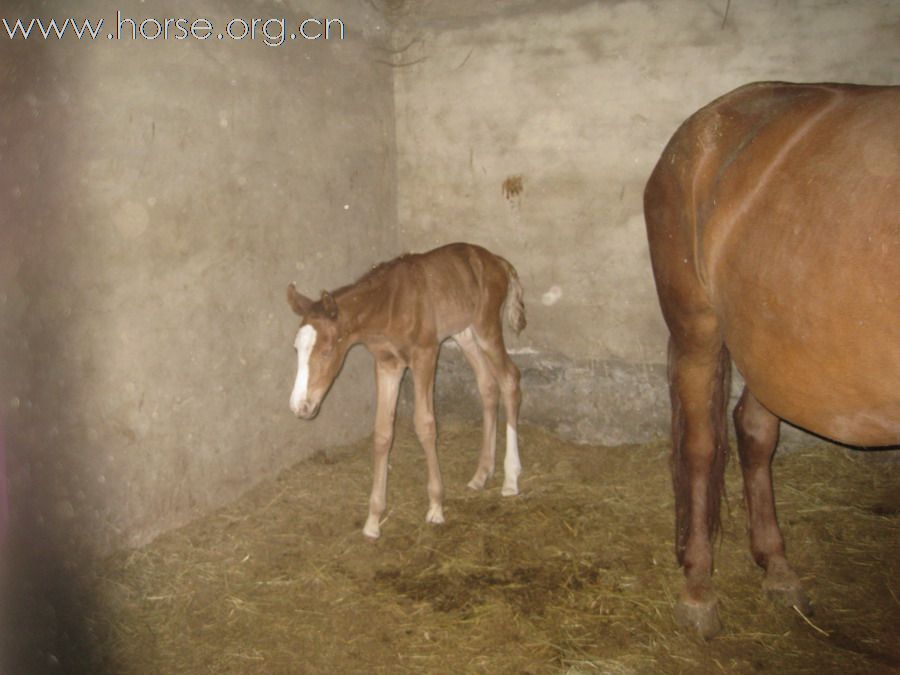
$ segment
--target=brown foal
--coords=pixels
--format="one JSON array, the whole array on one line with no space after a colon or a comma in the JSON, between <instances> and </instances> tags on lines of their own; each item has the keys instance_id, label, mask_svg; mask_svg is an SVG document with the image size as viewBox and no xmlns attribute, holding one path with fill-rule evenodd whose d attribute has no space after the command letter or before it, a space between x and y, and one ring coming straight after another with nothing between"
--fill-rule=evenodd
<instances>
[{"instance_id":1,"label":"brown foal","mask_svg":"<svg viewBox=\"0 0 900 675\"><path fill-rule=\"evenodd\" d=\"M494 473L498 400L502 397L506 414L506 449L502 495L518 495L518 477L521 471L517 439L517 420L520 403L519 372L505 350L501 317L505 306L506 321L518 333L526 326L522 290L515 268L510 263L483 248L465 243L455 243L421 254L407 254L378 266L354 283L330 293L324 290L318 302L301 295L292 283L288 288L288 302L302 320L295 341L299 365L289 407L299 418L313 418L340 368L350 347L362 343L374 357L377 398L374 432L374 472L368 517L362 532L369 538L378 539L386 501L388 456L392 443L396 408L402 375L410 367L415 383L415 430L426 455L429 504L426 522L444 523L442 506L443 488L436 450L436 430L433 405L434 376L441 342L450 337L457 342L474 371L483 405L484 431L478 466L468 486L480 490Z\"/></svg>"}]
</instances>

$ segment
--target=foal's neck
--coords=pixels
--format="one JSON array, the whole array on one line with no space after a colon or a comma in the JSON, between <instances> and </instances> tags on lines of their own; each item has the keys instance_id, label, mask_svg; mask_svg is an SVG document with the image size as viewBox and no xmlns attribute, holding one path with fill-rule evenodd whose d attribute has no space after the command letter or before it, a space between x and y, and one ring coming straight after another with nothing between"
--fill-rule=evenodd
<instances>
[{"instance_id":1,"label":"foal's neck","mask_svg":"<svg viewBox=\"0 0 900 675\"><path fill-rule=\"evenodd\" d=\"M386 332L389 322L390 299L386 275L381 274L373 277L368 276L353 284L336 290L333 294L338 305L342 334L353 344L366 342L372 339L387 337Z\"/></svg>"}]
</instances>

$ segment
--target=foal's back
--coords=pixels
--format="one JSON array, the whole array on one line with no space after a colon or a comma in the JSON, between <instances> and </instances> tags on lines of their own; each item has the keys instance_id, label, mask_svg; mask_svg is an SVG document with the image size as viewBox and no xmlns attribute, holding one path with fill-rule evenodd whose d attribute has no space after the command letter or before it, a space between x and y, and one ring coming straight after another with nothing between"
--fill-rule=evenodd
<instances>
[{"instance_id":1,"label":"foal's back","mask_svg":"<svg viewBox=\"0 0 900 675\"><path fill-rule=\"evenodd\" d=\"M391 277L388 285L389 299L388 306L401 322L414 320L413 332L417 338L424 340L441 340L464 330L489 313L499 317L499 310L506 296L508 284L508 262L479 246L466 243L453 243L425 253L404 255L386 264L391 268L385 271Z\"/></svg>"}]
</instances>

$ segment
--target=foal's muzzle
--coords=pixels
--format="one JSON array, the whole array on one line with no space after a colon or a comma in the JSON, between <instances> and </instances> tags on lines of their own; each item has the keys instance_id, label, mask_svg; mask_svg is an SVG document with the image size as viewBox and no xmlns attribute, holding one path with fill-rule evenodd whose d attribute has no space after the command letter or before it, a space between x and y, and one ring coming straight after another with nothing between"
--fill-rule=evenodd
<instances>
[{"instance_id":1,"label":"foal's muzzle","mask_svg":"<svg viewBox=\"0 0 900 675\"><path fill-rule=\"evenodd\" d=\"M319 408L318 404L308 401L303 401L295 406L291 404L291 409L298 418L306 419L308 420L315 417Z\"/></svg>"}]
</instances>

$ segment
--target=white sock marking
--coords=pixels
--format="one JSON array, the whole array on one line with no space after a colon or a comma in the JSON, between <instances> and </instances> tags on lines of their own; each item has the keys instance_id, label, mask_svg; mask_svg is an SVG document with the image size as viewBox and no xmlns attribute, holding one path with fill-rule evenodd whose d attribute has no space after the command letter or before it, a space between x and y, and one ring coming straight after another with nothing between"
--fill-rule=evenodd
<instances>
[{"instance_id":1,"label":"white sock marking","mask_svg":"<svg viewBox=\"0 0 900 675\"><path fill-rule=\"evenodd\" d=\"M518 494L517 480L521 470L521 466L518 449L517 434L516 429L507 424L506 435L506 454L504 460L504 481L501 494L505 496L510 496Z\"/></svg>"}]
</instances>

